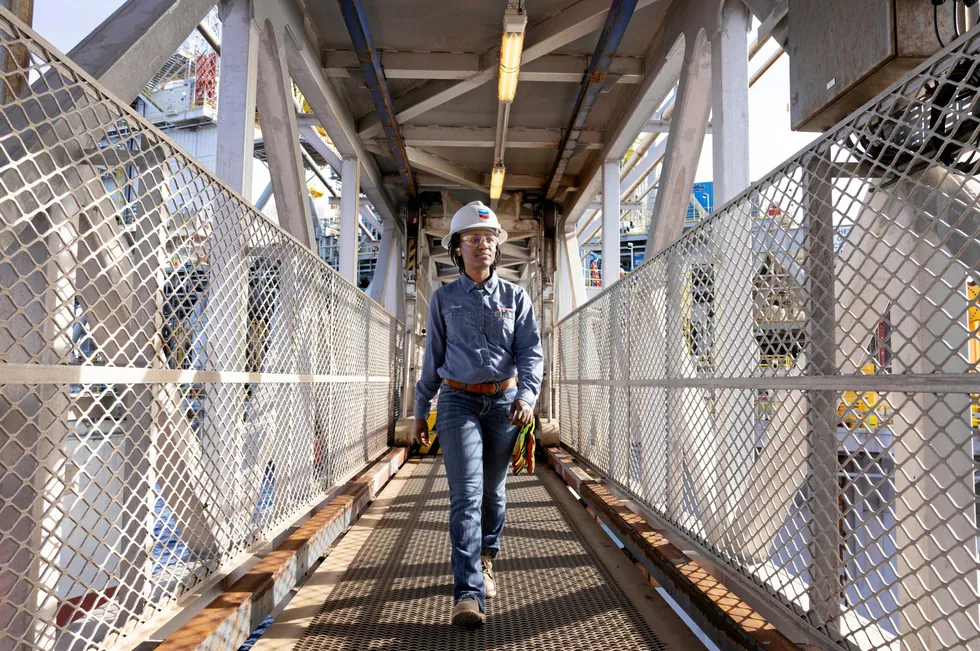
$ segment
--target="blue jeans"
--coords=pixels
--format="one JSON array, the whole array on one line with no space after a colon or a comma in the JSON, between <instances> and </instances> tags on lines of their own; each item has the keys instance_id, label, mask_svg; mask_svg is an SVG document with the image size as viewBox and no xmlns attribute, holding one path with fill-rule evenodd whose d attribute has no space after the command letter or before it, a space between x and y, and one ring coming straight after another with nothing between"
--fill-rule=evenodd
<instances>
[{"instance_id":1,"label":"blue jeans","mask_svg":"<svg viewBox=\"0 0 980 651\"><path fill-rule=\"evenodd\" d=\"M451 562L454 578L454 603L464 597L475 597L482 611L485 607L485 591L480 558L482 551L495 558L500 546L499 540L504 524L506 500L505 488L507 472L519 427L510 424L509 410L517 394L516 386L493 396L476 394L442 385L438 402L436 428L444 459L450 492L450 516Z\"/></svg>"}]
</instances>

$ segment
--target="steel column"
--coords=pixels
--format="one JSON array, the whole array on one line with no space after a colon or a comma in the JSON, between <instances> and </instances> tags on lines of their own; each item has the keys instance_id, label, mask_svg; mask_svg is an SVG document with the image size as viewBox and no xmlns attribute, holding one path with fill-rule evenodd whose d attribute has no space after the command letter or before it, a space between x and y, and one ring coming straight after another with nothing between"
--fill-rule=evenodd
<instances>
[{"instance_id":1,"label":"steel column","mask_svg":"<svg viewBox=\"0 0 980 651\"><path fill-rule=\"evenodd\" d=\"M840 487L838 481L837 393L832 391L810 391L806 393L807 433L807 456L809 499L812 514L810 549L812 561L809 593L811 616L832 630L839 630L842 591L841 572ZM807 233L806 277L807 311L807 373L826 377L836 375L835 305L834 205L828 163L820 156L813 156L808 164L806 183L805 225Z\"/></svg>"},{"instance_id":2,"label":"steel column","mask_svg":"<svg viewBox=\"0 0 980 651\"><path fill-rule=\"evenodd\" d=\"M602 286L604 290L610 287L619 280L620 258L620 168L618 160L608 160L603 162L602 171L603 192L602 197Z\"/></svg>"},{"instance_id":3,"label":"steel column","mask_svg":"<svg viewBox=\"0 0 980 651\"><path fill-rule=\"evenodd\" d=\"M385 229L382 235L380 247L376 260L376 264L374 273L367 290L368 295L374 300L379 303L383 301L386 295L386 289L389 276L389 268L392 263L392 250L398 246L394 240L395 234L393 226Z\"/></svg>"},{"instance_id":4,"label":"steel column","mask_svg":"<svg viewBox=\"0 0 980 651\"><path fill-rule=\"evenodd\" d=\"M359 204L360 166L358 158L344 158L342 162L341 213L340 234L338 244L338 269L342 275L356 284L357 280L358 240L357 236Z\"/></svg>"},{"instance_id":5,"label":"steel column","mask_svg":"<svg viewBox=\"0 0 980 651\"><path fill-rule=\"evenodd\" d=\"M399 320L404 320L404 287L403 280L404 276L402 264L402 254L404 238L396 229L391 229L394 239L390 252L390 259L388 264L383 303L384 307Z\"/></svg>"},{"instance_id":6,"label":"steel column","mask_svg":"<svg viewBox=\"0 0 980 651\"><path fill-rule=\"evenodd\" d=\"M747 35L749 20L746 9L740 0L727 0L722 9L720 28L712 40L712 78L713 173L715 204L721 207L750 184L749 163L748 66Z\"/></svg>"},{"instance_id":7,"label":"steel column","mask_svg":"<svg viewBox=\"0 0 980 651\"><path fill-rule=\"evenodd\" d=\"M567 232L561 233L562 241L559 242L559 253L561 260L559 271L559 296L558 319L560 320L585 303L587 299L581 261L578 254L578 245L574 230Z\"/></svg>"},{"instance_id":8,"label":"steel column","mask_svg":"<svg viewBox=\"0 0 980 651\"><path fill-rule=\"evenodd\" d=\"M255 119L258 52L258 28L253 19L252 0L221 0L220 15L222 23L222 38L225 44L225 55L221 57L221 82L219 86L216 162L216 173L231 187L239 191L246 199L251 199L253 158L255 133Z\"/></svg>"}]
</instances>

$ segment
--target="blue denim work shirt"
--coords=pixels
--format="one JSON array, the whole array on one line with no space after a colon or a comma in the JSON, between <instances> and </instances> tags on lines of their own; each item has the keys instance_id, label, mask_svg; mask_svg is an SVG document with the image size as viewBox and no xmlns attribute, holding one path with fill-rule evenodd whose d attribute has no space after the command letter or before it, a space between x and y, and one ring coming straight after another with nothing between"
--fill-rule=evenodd
<instances>
[{"instance_id":1,"label":"blue denim work shirt","mask_svg":"<svg viewBox=\"0 0 980 651\"><path fill-rule=\"evenodd\" d=\"M516 398L525 401L533 408L540 390L543 368L543 352L531 301L524 289L493 275L481 286L464 274L461 278L436 290L431 297L429 313L426 348L421 375L416 387L415 418L427 419L432 401L445 378L468 384L502 381L517 375L519 384Z\"/></svg>"}]
</instances>

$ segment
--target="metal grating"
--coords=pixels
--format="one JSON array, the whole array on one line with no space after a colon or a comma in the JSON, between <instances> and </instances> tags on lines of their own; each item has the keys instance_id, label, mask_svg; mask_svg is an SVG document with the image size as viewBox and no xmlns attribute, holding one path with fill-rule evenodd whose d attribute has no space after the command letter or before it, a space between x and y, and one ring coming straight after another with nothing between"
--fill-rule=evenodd
<instances>
[{"instance_id":1,"label":"metal grating","mask_svg":"<svg viewBox=\"0 0 980 651\"><path fill-rule=\"evenodd\" d=\"M175 613L181 599L214 577L384 451L393 432L405 327L230 189L31 31L0 9L0 47L14 65L0 76L0 543L0 649L101 649L132 644Z\"/></svg>"},{"instance_id":2,"label":"metal grating","mask_svg":"<svg viewBox=\"0 0 980 651\"><path fill-rule=\"evenodd\" d=\"M777 608L799 620L823 646L878 651L980 649L980 569L977 492L980 366L980 40L975 29L696 227L680 235L684 215L674 215L678 239L631 274L568 317L557 328L561 440L696 543L715 560L736 570Z\"/></svg>"},{"instance_id":3,"label":"metal grating","mask_svg":"<svg viewBox=\"0 0 980 651\"><path fill-rule=\"evenodd\" d=\"M447 625L452 602L452 578L449 560L448 514L449 510L448 486L442 460L430 459L421 462L326 601L296 649L309 650L387 648L441 650L524 649L645 649L659 651L666 649L563 514L540 479L525 475L508 478L507 522L502 539L502 551L494 565L500 595L487 601L488 622L481 630L468 631Z\"/></svg>"}]
</instances>

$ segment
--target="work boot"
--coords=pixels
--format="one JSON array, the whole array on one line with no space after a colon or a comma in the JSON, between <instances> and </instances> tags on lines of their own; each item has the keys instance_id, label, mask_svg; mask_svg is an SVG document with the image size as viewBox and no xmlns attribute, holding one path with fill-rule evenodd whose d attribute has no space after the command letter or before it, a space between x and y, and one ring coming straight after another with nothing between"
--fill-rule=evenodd
<instances>
[{"instance_id":1,"label":"work boot","mask_svg":"<svg viewBox=\"0 0 980 651\"><path fill-rule=\"evenodd\" d=\"M485 615L480 609L478 601L473 597L464 597L457 602L453 609L451 622L453 625L460 626L467 628L477 628L483 625L486 619Z\"/></svg>"},{"instance_id":2,"label":"work boot","mask_svg":"<svg viewBox=\"0 0 980 651\"><path fill-rule=\"evenodd\" d=\"M482 572L485 585L485 594L486 598L492 598L497 596L497 588L493 572L493 559L490 555L483 553L481 557Z\"/></svg>"}]
</instances>

